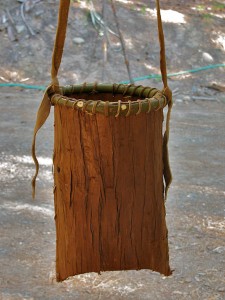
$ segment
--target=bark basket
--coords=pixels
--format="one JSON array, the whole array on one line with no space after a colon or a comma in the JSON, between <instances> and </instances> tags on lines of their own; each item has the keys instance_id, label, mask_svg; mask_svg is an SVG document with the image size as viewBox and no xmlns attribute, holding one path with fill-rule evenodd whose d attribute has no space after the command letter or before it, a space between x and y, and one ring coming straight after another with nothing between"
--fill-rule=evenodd
<instances>
[{"instance_id":1,"label":"bark basket","mask_svg":"<svg viewBox=\"0 0 225 300\"><path fill-rule=\"evenodd\" d=\"M148 87L116 84L86 84L61 87L58 80L58 72L61 62L66 34L70 0L60 0L58 23L54 48L52 58L51 83L46 90L37 114L32 146L32 154L36 167L36 172L32 180L33 196L35 196L35 184L39 166L35 153L36 135L48 117L52 105L54 105L55 117L55 140L53 161L54 165L54 189L56 236L56 266L57 280L61 281L73 275L89 272L96 272L116 270L143 269L150 269L166 275L171 275L169 264L167 231L165 219L165 206L164 201L172 178L170 170L168 153L169 123L172 104L172 93L168 86L166 64L164 37L160 13L160 0L156 0L157 17L160 49L160 67L163 85L163 91ZM167 105L168 109L164 136L162 137L163 109Z\"/></svg>"},{"instance_id":2,"label":"bark basket","mask_svg":"<svg viewBox=\"0 0 225 300\"><path fill-rule=\"evenodd\" d=\"M76 86L64 88L63 95L54 95L51 100L55 107L54 181L55 216L57 240L56 261L57 280L63 280L72 275L90 272L137 269L151 269L166 275L170 274L168 250L167 230L165 220L164 189L163 182L163 139L162 134L163 112L162 108L166 103L166 98L155 89L139 87L116 86L118 91L111 93L115 86L97 86L90 85L85 88L81 86ZM153 96L145 99L144 94ZM138 97L142 93L143 97ZM106 103L108 108L106 112ZM114 116L119 113L118 117Z\"/></svg>"}]
</instances>

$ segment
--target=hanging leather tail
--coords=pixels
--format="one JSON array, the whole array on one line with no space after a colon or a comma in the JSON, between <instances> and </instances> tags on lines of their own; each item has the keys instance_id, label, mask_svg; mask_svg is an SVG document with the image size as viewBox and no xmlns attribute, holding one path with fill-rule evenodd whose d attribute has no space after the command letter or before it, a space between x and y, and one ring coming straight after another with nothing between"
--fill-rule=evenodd
<instances>
[{"instance_id":1,"label":"hanging leather tail","mask_svg":"<svg viewBox=\"0 0 225 300\"><path fill-rule=\"evenodd\" d=\"M167 198L168 190L172 182L172 174L170 166L169 157L168 142L169 142L170 122L171 112L173 103L172 100L172 93L170 89L168 88L164 90L164 93L167 98L168 102L168 110L166 120L166 129L164 133L163 140L163 172L165 183L165 201Z\"/></svg>"},{"instance_id":2,"label":"hanging leather tail","mask_svg":"<svg viewBox=\"0 0 225 300\"><path fill-rule=\"evenodd\" d=\"M38 173L39 169L39 165L38 161L36 157L35 149L36 145L36 137L37 133L39 130L43 125L48 117L50 112L51 106L50 100L48 95L48 91L50 87L48 87L45 92L40 106L37 113L36 122L33 135L32 148L32 157L34 161L36 169L35 175L34 176L32 180L32 193L33 199L35 196L35 190L36 180Z\"/></svg>"},{"instance_id":3,"label":"hanging leather tail","mask_svg":"<svg viewBox=\"0 0 225 300\"><path fill-rule=\"evenodd\" d=\"M63 51L66 34L66 31L68 19L70 0L61 0L60 2L58 18L58 24L56 33L56 37L54 46L52 58L52 62L51 75L52 81L50 85L46 90L37 113L36 122L33 135L32 148L32 157L34 161L36 169L35 174L32 180L32 195L35 199L35 193L36 179L38 175L39 168L39 164L36 155L36 136L39 130L43 125L47 119L49 115L51 107L51 104L49 96L49 92L50 90L54 92L61 93L60 91L58 77L57 79L58 72L61 62Z\"/></svg>"}]
</instances>

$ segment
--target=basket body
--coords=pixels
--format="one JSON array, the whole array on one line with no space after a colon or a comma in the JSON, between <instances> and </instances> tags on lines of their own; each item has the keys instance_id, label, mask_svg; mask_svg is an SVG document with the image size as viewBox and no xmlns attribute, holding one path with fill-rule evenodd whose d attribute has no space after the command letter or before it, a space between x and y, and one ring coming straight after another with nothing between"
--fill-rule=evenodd
<instances>
[{"instance_id":1,"label":"basket body","mask_svg":"<svg viewBox=\"0 0 225 300\"><path fill-rule=\"evenodd\" d=\"M163 112L162 108L147 114L143 113L126 117L107 116L98 113L92 115L80 110L74 110L66 106L55 104L55 134L54 157L54 175L55 187L54 192L56 232L57 236L56 267L57 277L59 281L73 275L91 272L138 269L150 269L167 275L171 273L169 264L167 230L165 220L164 188L163 183L162 134ZM101 93L102 101L112 101L109 94ZM93 95L90 97L99 99L99 95ZM81 98L89 97L85 94L81 94ZM138 99L131 96L130 101Z\"/></svg>"},{"instance_id":2,"label":"basket body","mask_svg":"<svg viewBox=\"0 0 225 300\"><path fill-rule=\"evenodd\" d=\"M51 84L47 87L38 111L33 135L32 148L32 155L36 169L32 182L33 197L35 197L35 189L39 168L39 164L36 155L36 137L39 130L44 124L50 113L51 105L55 105L55 140L53 161L54 165L54 192L56 233L57 237L56 246L56 266L57 280L61 281L73 275L89 272L98 272L110 270L151 269L166 275L171 275L169 264L167 230L165 220L165 200L172 178L169 162L168 144L169 138L169 124L172 106L172 93L168 86L164 37L160 11L160 2L156 0L157 22L160 47L160 68L163 85L163 91L141 86L127 85L109 85L85 84L77 86L60 87L58 73L61 62L66 34L70 0L59 0L58 24L52 57ZM164 136L162 138L163 108L168 106ZM125 64L128 65L124 50Z\"/></svg>"}]
</instances>

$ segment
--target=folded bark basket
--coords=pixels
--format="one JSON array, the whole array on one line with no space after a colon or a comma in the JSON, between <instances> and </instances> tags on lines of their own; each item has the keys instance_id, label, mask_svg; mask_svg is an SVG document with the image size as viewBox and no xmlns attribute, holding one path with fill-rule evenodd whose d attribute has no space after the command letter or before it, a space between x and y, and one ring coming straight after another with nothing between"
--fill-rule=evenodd
<instances>
[{"instance_id":1,"label":"folded bark basket","mask_svg":"<svg viewBox=\"0 0 225 300\"><path fill-rule=\"evenodd\" d=\"M164 86L163 92L153 88L132 85L110 84L88 84L60 87L58 82L57 75L61 60L65 38L69 6L69 0L60 0L59 20L52 62L52 83L47 89L37 115L32 151L33 156L36 166L36 173L33 180L34 189L39 166L35 154L35 139L38 131L45 121L49 114L51 105L54 105L55 117L54 172L54 191L56 234L57 238L56 247L56 266L57 280L61 281L70 276L84 273L117 270L144 269L151 269L166 275L170 275L167 231L165 219L165 199L167 190L171 180L171 174L168 159L167 145L169 136L169 121L172 104L172 95L167 83L164 41L160 13L159 1L156 1L160 44L161 48L161 69ZM163 110L164 106L168 106L165 135L162 137Z\"/></svg>"}]
</instances>

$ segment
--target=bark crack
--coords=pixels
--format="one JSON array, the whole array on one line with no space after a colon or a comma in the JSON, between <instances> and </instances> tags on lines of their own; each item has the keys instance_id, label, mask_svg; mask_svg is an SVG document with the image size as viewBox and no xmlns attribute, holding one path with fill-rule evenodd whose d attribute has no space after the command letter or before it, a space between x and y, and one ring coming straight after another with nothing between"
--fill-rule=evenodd
<instances>
[{"instance_id":1,"label":"bark crack","mask_svg":"<svg viewBox=\"0 0 225 300\"><path fill-rule=\"evenodd\" d=\"M70 200L69 205L71 209L73 202L72 196L73 194L73 174L71 169L70 171Z\"/></svg>"},{"instance_id":2,"label":"bark crack","mask_svg":"<svg viewBox=\"0 0 225 300\"><path fill-rule=\"evenodd\" d=\"M86 218L87 220L88 206L88 197L89 185L88 174L85 161L85 152L83 140L82 125L80 112L78 112L79 129L80 129L79 133L80 137L80 143L82 155L83 161L83 169L85 180L85 200L84 198L85 208Z\"/></svg>"}]
</instances>

